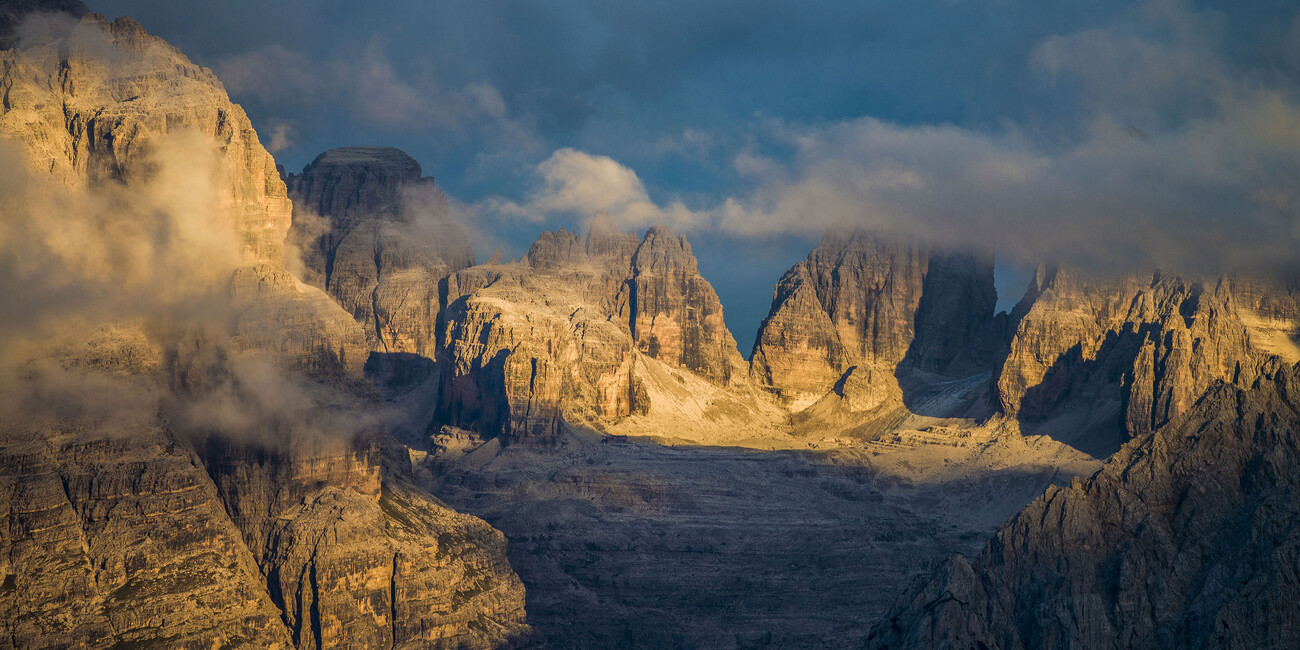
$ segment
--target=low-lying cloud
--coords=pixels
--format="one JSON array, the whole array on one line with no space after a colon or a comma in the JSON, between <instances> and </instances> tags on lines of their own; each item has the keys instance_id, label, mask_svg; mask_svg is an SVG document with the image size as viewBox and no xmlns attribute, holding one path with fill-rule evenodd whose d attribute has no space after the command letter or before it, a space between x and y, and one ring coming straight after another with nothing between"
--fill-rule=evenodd
<instances>
[{"instance_id":1,"label":"low-lying cloud","mask_svg":"<svg viewBox=\"0 0 1300 650\"><path fill-rule=\"evenodd\" d=\"M246 180L227 176L243 171L228 161L220 144L202 133L175 128L159 132L142 119L130 143L119 142L113 166L97 171L58 158L62 111L41 112L40 91L48 82L18 74L9 100L18 117L0 123L0 412L6 434L26 435L47 425L94 435L121 436L158 431L160 424L182 433L215 434L251 442L282 444L311 434L341 436L375 428L376 417L322 414L322 406L348 406L357 398L291 370L294 366L271 351L245 351L232 340L250 313L248 301L232 294L233 275L254 262L244 248L236 188ZM174 65L171 50L152 47L119 50L98 24L40 15L36 24L18 26L19 49L4 53L15 69L58 75L52 51L74 53L74 66L103 67L102 88L81 88L82 97L132 86L131 75L155 74ZM278 329L278 322L256 324Z\"/></svg>"},{"instance_id":2,"label":"low-lying cloud","mask_svg":"<svg viewBox=\"0 0 1300 650\"><path fill-rule=\"evenodd\" d=\"M218 184L224 182L216 146L200 135L189 133L154 139L141 167L153 170L152 176L130 184L107 183L91 188L66 187L50 175L32 171L21 148L0 138L0 305L0 339L12 342L25 336L43 333L63 322L79 318L103 322L146 317L161 318L180 313L198 315L241 262L241 247L228 213L222 209Z\"/></svg>"}]
</instances>

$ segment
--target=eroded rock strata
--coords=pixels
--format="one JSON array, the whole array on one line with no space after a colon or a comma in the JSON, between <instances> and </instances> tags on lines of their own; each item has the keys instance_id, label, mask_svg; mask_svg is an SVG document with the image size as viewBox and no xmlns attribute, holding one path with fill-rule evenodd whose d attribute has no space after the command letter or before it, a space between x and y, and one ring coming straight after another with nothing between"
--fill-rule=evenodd
<instances>
[{"instance_id":1,"label":"eroded rock strata","mask_svg":"<svg viewBox=\"0 0 1300 650\"><path fill-rule=\"evenodd\" d=\"M1131 440L1094 477L1048 491L1004 525L977 559L953 558L873 632L875 647L959 648L1290 647L1300 643L1293 621L1299 613L1296 595L1300 585L1293 569L1299 543L1296 466L1300 461L1300 405L1295 396L1300 373L1290 368L1259 379L1247 390L1221 381L1164 427Z\"/></svg>"},{"instance_id":2,"label":"eroded rock strata","mask_svg":"<svg viewBox=\"0 0 1300 650\"><path fill-rule=\"evenodd\" d=\"M713 386L730 386L744 364L723 321L721 304L711 286L699 275L696 261L685 238L662 227L651 228L639 242L634 234L617 232L604 214L597 215L585 237L565 231L543 233L520 263L476 266L450 276L445 282L446 322L440 361L447 364L442 372L441 411L446 422L513 439L553 440L562 423L605 425L651 409L646 365L686 372Z\"/></svg>"},{"instance_id":3,"label":"eroded rock strata","mask_svg":"<svg viewBox=\"0 0 1300 650\"><path fill-rule=\"evenodd\" d=\"M750 374L794 411L803 409L830 391L851 367L869 367L880 382L889 382L899 363L933 372L946 370L971 344L992 317L997 294L993 286L993 261L968 253L939 253L918 242L855 232L828 232L808 257L791 268L776 286L771 311L760 327L751 361Z\"/></svg>"},{"instance_id":4,"label":"eroded rock strata","mask_svg":"<svg viewBox=\"0 0 1300 650\"><path fill-rule=\"evenodd\" d=\"M450 220L446 196L435 187L434 179L424 177L417 162L397 149L381 147L349 147L326 151L300 173L285 178L296 211L291 238L300 245L306 280L329 292L365 329L371 348L381 352L408 352L432 357L436 341L436 326L441 307L437 284L441 279L474 264L474 254L461 228Z\"/></svg>"},{"instance_id":5,"label":"eroded rock strata","mask_svg":"<svg viewBox=\"0 0 1300 650\"><path fill-rule=\"evenodd\" d=\"M1022 431L1092 438L1099 454L1109 454L1127 437L1145 435L1188 409L1211 385L1220 380L1247 386L1264 371L1298 359L1274 339L1280 338L1257 309L1265 294L1284 300L1289 292L1263 282L1229 278L1195 281L1167 273L1098 281L1065 270L1040 267L1026 294L1011 314L1012 333L1003 361L994 374L995 395L1002 412L1019 420ZM1237 293L1247 296L1248 304L1239 304Z\"/></svg>"},{"instance_id":6,"label":"eroded rock strata","mask_svg":"<svg viewBox=\"0 0 1300 650\"><path fill-rule=\"evenodd\" d=\"M284 246L292 209L275 167L243 113L212 75L130 19L88 15L52 21L42 38L2 52L0 133L19 146L27 168L58 183L49 192L76 206L107 200L126 218L179 207L178 215L211 216L211 230L188 232L198 221L178 221L158 238L188 256L206 239L230 240L232 256L211 261L213 272L166 278L206 298L200 308L155 290L144 305L129 289L85 314L48 322L6 367L0 451L0 565L4 639L14 646L325 647L348 644L393 647L497 647L523 639L523 588L506 562L502 535L475 518L455 513L409 482L406 457L381 453L387 437L373 412L376 398L359 373L369 348L361 327L326 294L293 278L287 269ZM100 270L145 283L119 267L132 259L107 257Z\"/></svg>"}]
</instances>

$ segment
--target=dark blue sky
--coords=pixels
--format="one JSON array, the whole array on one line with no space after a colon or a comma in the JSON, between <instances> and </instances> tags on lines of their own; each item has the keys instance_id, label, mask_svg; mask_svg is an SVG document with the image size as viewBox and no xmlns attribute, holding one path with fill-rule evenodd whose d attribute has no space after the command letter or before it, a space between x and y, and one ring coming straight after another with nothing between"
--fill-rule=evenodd
<instances>
[{"instance_id":1,"label":"dark blue sky","mask_svg":"<svg viewBox=\"0 0 1300 650\"><path fill-rule=\"evenodd\" d=\"M1004 307L1020 296L1026 278L1011 271L1082 247L1094 250L1126 232L1167 232L1172 215L1194 214L1181 197L1205 187L1203 172L1175 164L1193 155L1215 164L1214 142L1281 127L1286 144L1233 150L1220 168L1289 170L1295 161L1290 116L1300 72L1300 9L1292 0L1228 3L939 0L802 3L766 0L620 2L545 0L343 2L339 0L238 0L217 3L162 0L87 1L93 11L134 17L219 75L286 168L296 171L328 147L389 144L409 152L480 224L480 259L493 243L518 256L542 229L579 226L587 215L586 195L552 196L572 178L549 178L537 167L561 150L581 151L580 163L607 157L634 174L643 189L622 220L638 228L677 201L690 213L675 224L689 230L703 273L717 288L742 352L747 354L780 274L814 245L822 226L857 222L932 233L957 244L971 237L1009 252L998 276ZM1274 187L1264 171L1237 171L1211 196L1228 212L1251 212L1266 184L1272 196L1290 196L1291 184ZM1158 263L1204 257L1222 238L1177 241L1109 254ZM1255 223L1288 223L1295 203L1288 200ZM1093 227L1080 224L1092 214L1114 215ZM1281 117L1266 111L1273 96L1281 96ZM1218 213L1192 216L1212 223Z\"/></svg>"}]
</instances>

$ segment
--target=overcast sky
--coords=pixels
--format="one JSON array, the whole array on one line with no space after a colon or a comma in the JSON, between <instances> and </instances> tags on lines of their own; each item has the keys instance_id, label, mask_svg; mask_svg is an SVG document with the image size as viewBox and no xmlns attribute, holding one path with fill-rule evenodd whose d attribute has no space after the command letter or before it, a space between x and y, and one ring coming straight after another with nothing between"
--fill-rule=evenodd
<instances>
[{"instance_id":1,"label":"overcast sky","mask_svg":"<svg viewBox=\"0 0 1300 650\"><path fill-rule=\"evenodd\" d=\"M1300 233L1300 7L1292 0L1262 0L1245 3L971 0L825 2L488 0L448 1L235 0L231 1L87 0L93 11L132 17L217 73L283 165L296 171L325 149L350 145L392 145L411 153L480 227L476 254L485 260L494 244L517 257L542 229L579 227L595 208L606 209L631 229L662 221L690 234L704 275L717 287L742 352L748 354L758 322L767 312L774 281L812 247L826 226L858 225L998 248L1003 307L1022 294L1024 278L1008 271L1047 258L1102 268L1129 265L1190 266L1213 272L1235 265L1289 261Z\"/></svg>"}]
</instances>

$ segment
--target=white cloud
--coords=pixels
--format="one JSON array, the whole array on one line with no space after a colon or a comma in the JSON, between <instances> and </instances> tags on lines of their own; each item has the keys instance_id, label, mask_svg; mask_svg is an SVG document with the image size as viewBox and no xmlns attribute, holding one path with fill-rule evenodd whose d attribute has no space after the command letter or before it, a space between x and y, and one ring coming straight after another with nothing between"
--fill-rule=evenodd
<instances>
[{"instance_id":1,"label":"white cloud","mask_svg":"<svg viewBox=\"0 0 1300 650\"><path fill-rule=\"evenodd\" d=\"M599 210L607 211L614 221L624 227L642 227L659 223L683 230L696 228L706 216L692 211L678 200L661 207L651 200L643 183L633 170L608 157L593 155L565 147L535 167L543 185L530 194L523 203L497 198L488 200L481 206L493 212L527 221L540 222L554 215L589 216Z\"/></svg>"},{"instance_id":2,"label":"white cloud","mask_svg":"<svg viewBox=\"0 0 1300 650\"><path fill-rule=\"evenodd\" d=\"M656 204L634 171L610 158L562 148L536 168L542 186L520 204L498 199L493 205L500 211L539 222L554 214L590 214L604 208L626 226L662 221L680 229L720 231L746 237L815 232L831 227L861 227L921 236L945 245L993 247L1003 256L1025 264L1049 260L1109 269L1156 265L1210 272L1293 263L1300 238L1300 102L1296 88L1264 82L1233 69L1218 52L1213 20L1169 3L1153 3L1144 10L1145 21L1050 38L1037 48L1030 63L1053 82L1078 92L1088 116L1069 137L1037 138L1037 132L1011 123L996 129L971 129L953 125L905 125L868 117L810 126L768 121L758 126L785 151L778 155L748 150L735 157L734 168L752 188L691 211L679 202Z\"/></svg>"},{"instance_id":3,"label":"white cloud","mask_svg":"<svg viewBox=\"0 0 1300 650\"><path fill-rule=\"evenodd\" d=\"M293 145L293 141L296 135L296 129L291 123L281 120L271 120L268 124L265 147L270 153L274 154L289 148Z\"/></svg>"}]
</instances>

